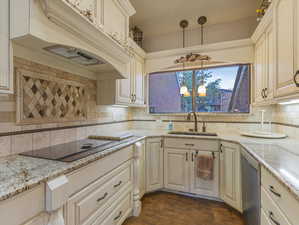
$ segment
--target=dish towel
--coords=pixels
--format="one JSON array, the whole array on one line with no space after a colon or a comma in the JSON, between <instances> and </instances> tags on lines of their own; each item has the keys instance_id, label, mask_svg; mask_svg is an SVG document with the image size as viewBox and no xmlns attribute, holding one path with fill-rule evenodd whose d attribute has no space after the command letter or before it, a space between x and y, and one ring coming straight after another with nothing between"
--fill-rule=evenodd
<instances>
[{"instance_id":1,"label":"dish towel","mask_svg":"<svg viewBox=\"0 0 299 225\"><path fill-rule=\"evenodd\" d=\"M61 209L63 208L59 209L50 213L50 216L49 221L47 225L65 225L63 215L63 209Z\"/></svg>"},{"instance_id":2,"label":"dish towel","mask_svg":"<svg viewBox=\"0 0 299 225\"><path fill-rule=\"evenodd\" d=\"M197 156L197 176L202 179L205 180L213 180L213 175L214 163L214 159L213 155L199 155L201 156Z\"/></svg>"}]
</instances>

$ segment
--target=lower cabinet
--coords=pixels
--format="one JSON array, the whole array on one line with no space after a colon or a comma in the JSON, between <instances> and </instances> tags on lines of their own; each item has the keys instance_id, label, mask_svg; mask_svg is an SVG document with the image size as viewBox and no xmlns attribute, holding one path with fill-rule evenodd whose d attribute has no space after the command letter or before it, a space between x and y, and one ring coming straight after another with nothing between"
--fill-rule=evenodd
<instances>
[{"instance_id":1,"label":"lower cabinet","mask_svg":"<svg viewBox=\"0 0 299 225\"><path fill-rule=\"evenodd\" d=\"M162 138L148 138L146 141L146 191L149 192L157 190L163 188L163 142Z\"/></svg>"},{"instance_id":2,"label":"lower cabinet","mask_svg":"<svg viewBox=\"0 0 299 225\"><path fill-rule=\"evenodd\" d=\"M85 225L108 224L120 224L116 221L120 221L122 219L116 217L115 207L122 206L123 194L126 193L125 199L129 198L132 199L132 188L133 176L132 172L133 170L131 161L129 161L120 166L98 180L89 185L85 188L71 197L68 202L66 207L67 221L67 225ZM130 203L124 203L124 207L119 210L121 215L118 217L125 217L127 211L132 209L132 202L130 199ZM110 222L102 223L106 217L112 217L116 218L114 223ZM109 208L113 205L116 205L110 211ZM104 213L106 215L103 217Z\"/></svg>"},{"instance_id":3,"label":"lower cabinet","mask_svg":"<svg viewBox=\"0 0 299 225\"><path fill-rule=\"evenodd\" d=\"M165 148L164 151L164 178L165 188L166 188L179 191L188 192L189 190L189 154L188 150L173 149L169 148Z\"/></svg>"},{"instance_id":4,"label":"lower cabinet","mask_svg":"<svg viewBox=\"0 0 299 225\"><path fill-rule=\"evenodd\" d=\"M238 210L242 212L242 200L241 177L240 153L240 145L227 142L221 142L220 153L220 181L221 199L229 205Z\"/></svg>"},{"instance_id":5,"label":"lower cabinet","mask_svg":"<svg viewBox=\"0 0 299 225\"><path fill-rule=\"evenodd\" d=\"M190 174L190 192L196 194L204 195L206 196L218 198L219 196L219 152L199 151L192 151L191 153ZM202 179L197 175L197 170L198 166L197 157L200 155L211 155L209 154L213 154L214 159L213 166L213 176L212 180L208 180Z\"/></svg>"}]
</instances>

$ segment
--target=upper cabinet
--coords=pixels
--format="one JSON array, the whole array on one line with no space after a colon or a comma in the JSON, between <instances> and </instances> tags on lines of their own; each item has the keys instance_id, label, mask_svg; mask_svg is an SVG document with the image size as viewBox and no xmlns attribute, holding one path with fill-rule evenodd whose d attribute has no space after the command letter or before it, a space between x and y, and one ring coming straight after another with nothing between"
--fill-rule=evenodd
<instances>
[{"instance_id":1,"label":"upper cabinet","mask_svg":"<svg viewBox=\"0 0 299 225\"><path fill-rule=\"evenodd\" d=\"M111 80L98 80L98 90L97 101L98 105L122 105L138 107L145 107L145 53L133 40L129 38L129 42L131 47L131 59L127 66L128 73L129 75L127 79Z\"/></svg>"},{"instance_id":2,"label":"upper cabinet","mask_svg":"<svg viewBox=\"0 0 299 225\"><path fill-rule=\"evenodd\" d=\"M298 20L299 12L299 3L295 0L275 0L271 5L252 37L255 45L255 55L253 87L254 88L253 95L254 99L253 103L257 105L273 104L278 102L285 98L291 98L298 97L299 91L299 24Z\"/></svg>"},{"instance_id":3,"label":"upper cabinet","mask_svg":"<svg viewBox=\"0 0 299 225\"><path fill-rule=\"evenodd\" d=\"M2 0L0 4L0 60L0 94L5 94L12 93L13 91L13 84L12 53L12 49L9 37L10 35L9 22L10 18L9 11L9 0Z\"/></svg>"},{"instance_id":4,"label":"upper cabinet","mask_svg":"<svg viewBox=\"0 0 299 225\"><path fill-rule=\"evenodd\" d=\"M277 55L276 60L276 65L277 75L275 79L275 96L280 97L289 95L294 94L299 92L299 87L297 87L294 78L299 65L296 61L299 55L297 50L298 48L296 38L298 37L299 31L295 25L298 25L297 16L299 10L295 8L298 4L296 0L278 0L275 6L274 15L274 19L277 39L276 44L276 49ZM299 77L297 82L299 83Z\"/></svg>"}]
</instances>

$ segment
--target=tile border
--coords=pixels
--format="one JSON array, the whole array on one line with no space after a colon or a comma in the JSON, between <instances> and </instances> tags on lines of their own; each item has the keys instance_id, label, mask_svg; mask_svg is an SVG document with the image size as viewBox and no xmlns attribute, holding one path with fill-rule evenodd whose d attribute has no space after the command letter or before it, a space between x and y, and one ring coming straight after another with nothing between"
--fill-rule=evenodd
<instances>
[{"instance_id":1,"label":"tile border","mask_svg":"<svg viewBox=\"0 0 299 225\"><path fill-rule=\"evenodd\" d=\"M116 124L131 122L155 122L158 120L150 119L132 119L130 120L124 120L105 122L86 124L75 125L67 126L55 127L47 128L31 129L19 131L5 132L0 133L0 137L17 135L26 134L31 134L48 131L54 131L68 129L97 126ZM219 124L223 123L228 124L258 124L261 122L257 121L204 121L207 123ZM277 125L295 128L299 128L299 125L286 123L276 122L272 122L272 124ZM181 123L192 123L195 121L177 120L163 120L161 121L166 123L172 121L170 122ZM201 124L201 121L197 122Z\"/></svg>"}]
</instances>

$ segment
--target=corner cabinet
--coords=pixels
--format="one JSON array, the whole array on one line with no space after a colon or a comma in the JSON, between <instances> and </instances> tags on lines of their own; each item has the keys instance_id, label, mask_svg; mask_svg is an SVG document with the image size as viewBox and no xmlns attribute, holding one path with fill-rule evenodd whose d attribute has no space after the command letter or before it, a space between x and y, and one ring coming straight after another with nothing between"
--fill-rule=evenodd
<instances>
[{"instance_id":1,"label":"corner cabinet","mask_svg":"<svg viewBox=\"0 0 299 225\"><path fill-rule=\"evenodd\" d=\"M6 94L13 93L13 61L12 48L10 40L10 18L9 11L10 13L9 7L10 1L8 0L2 0L0 4L0 60L0 94Z\"/></svg>"},{"instance_id":2,"label":"corner cabinet","mask_svg":"<svg viewBox=\"0 0 299 225\"><path fill-rule=\"evenodd\" d=\"M130 63L127 66L128 74L129 74L127 79L111 80L102 80L98 81L98 88L97 105L122 105L136 107L145 107L145 53L133 40L129 38L129 41L132 51Z\"/></svg>"},{"instance_id":3,"label":"corner cabinet","mask_svg":"<svg viewBox=\"0 0 299 225\"><path fill-rule=\"evenodd\" d=\"M164 186L163 171L163 139L161 138L148 138L146 141L146 192L150 192L158 190L163 188Z\"/></svg>"},{"instance_id":4,"label":"corner cabinet","mask_svg":"<svg viewBox=\"0 0 299 225\"><path fill-rule=\"evenodd\" d=\"M226 142L222 142L220 148L220 185L221 199L226 203L241 212L242 212L242 200L241 177L240 153L240 146L237 144Z\"/></svg>"}]
</instances>

